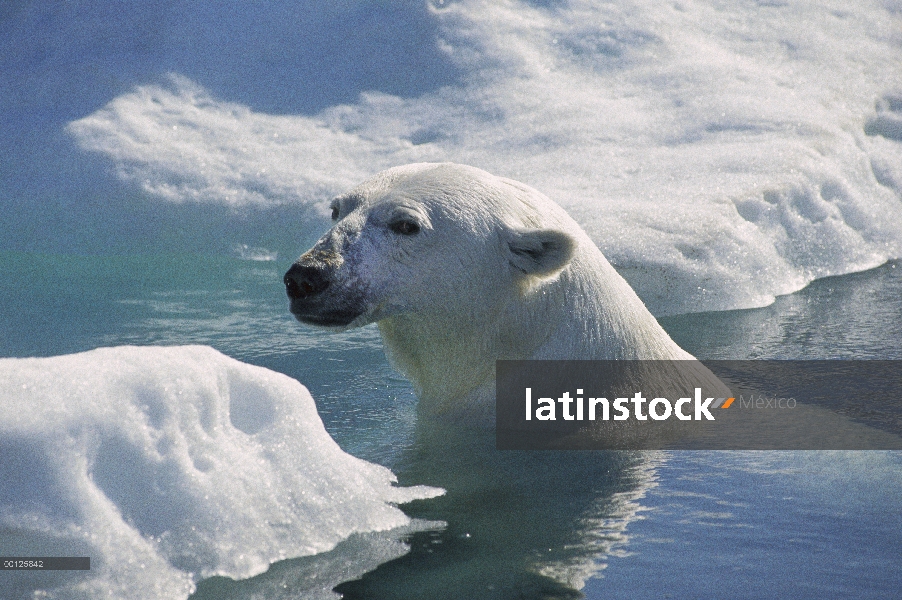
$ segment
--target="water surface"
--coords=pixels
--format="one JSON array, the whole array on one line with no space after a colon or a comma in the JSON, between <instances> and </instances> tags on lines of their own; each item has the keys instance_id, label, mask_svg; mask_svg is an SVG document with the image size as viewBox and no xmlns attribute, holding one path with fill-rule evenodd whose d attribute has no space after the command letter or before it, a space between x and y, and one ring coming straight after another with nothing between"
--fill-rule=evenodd
<instances>
[{"instance_id":1,"label":"water surface","mask_svg":"<svg viewBox=\"0 0 902 600\"><path fill-rule=\"evenodd\" d=\"M479 598L740 597L890 597L901 587L898 549L902 544L902 458L891 452L703 452L605 453L586 452L502 453L494 450L491 434L418 422L411 386L387 365L375 327L335 334L299 326L288 313L281 284L282 262L190 255L101 257L0 253L4 285L0 298L3 314L16 316L0 320L0 353L4 356L45 356L123 344L207 344L241 360L287 373L309 387L328 430L347 452L393 468L403 485L421 483L445 487L447 496L404 506L409 515L444 522L446 526L407 535L410 552L336 588L348 598ZM872 271L820 280L766 308L666 317L661 322L680 344L701 358L902 358L902 268L892 262ZM329 555L280 562L267 573L242 583L219 577L200 583L195 598L293 597L291 590L329 563ZM351 549L367 544L353 538L344 544Z\"/></svg>"}]
</instances>

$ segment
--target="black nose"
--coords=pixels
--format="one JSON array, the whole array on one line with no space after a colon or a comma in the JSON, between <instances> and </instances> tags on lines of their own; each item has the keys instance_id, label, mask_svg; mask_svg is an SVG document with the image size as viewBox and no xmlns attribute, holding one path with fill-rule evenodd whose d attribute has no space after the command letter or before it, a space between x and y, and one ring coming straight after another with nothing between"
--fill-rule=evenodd
<instances>
[{"instance_id":1,"label":"black nose","mask_svg":"<svg viewBox=\"0 0 902 600\"><path fill-rule=\"evenodd\" d=\"M287 296L292 299L304 299L322 292L328 287L329 283L328 279L323 269L319 267L299 264L295 263L286 273L283 280L286 287Z\"/></svg>"}]
</instances>

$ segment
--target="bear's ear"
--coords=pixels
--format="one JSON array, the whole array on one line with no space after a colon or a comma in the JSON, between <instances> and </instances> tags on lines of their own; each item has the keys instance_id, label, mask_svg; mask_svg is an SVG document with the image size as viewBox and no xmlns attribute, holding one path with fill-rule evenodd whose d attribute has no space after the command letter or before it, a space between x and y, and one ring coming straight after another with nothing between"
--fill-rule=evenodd
<instances>
[{"instance_id":1,"label":"bear's ear","mask_svg":"<svg viewBox=\"0 0 902 600\"><path fill-rule=\"evenodd\" d=\"M553 274L567 266L572 258L577 244L575 239L565 232L551 229L540 229L536 230L510 230L506 231L510 265L519 271L527 275L548 276Z\"/></svg>"}]
</instances>

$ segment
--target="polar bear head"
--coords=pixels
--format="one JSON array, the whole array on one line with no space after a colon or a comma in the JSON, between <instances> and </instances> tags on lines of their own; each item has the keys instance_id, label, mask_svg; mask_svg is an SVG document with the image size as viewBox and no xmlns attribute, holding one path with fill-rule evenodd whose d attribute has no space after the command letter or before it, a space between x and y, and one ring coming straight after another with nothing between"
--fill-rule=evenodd
<instances>
[{"instance_id":1,"label":"polar bear head","mask_svg":"<svg viewBox=\"0 0 902 600\"><path fill-rule=\"evenodd\" d=\"M451 164L414 164L385 171L332 201L333 227L291 267L284 279L292 313L305 324L338 328L349 328L407 314L444 321L450 318L476 319L479 313L490 314L530 278L550 276L568 265L577 243L567 231L543 223L526 187L473 168Z\"/></svg>"}]
</instances>

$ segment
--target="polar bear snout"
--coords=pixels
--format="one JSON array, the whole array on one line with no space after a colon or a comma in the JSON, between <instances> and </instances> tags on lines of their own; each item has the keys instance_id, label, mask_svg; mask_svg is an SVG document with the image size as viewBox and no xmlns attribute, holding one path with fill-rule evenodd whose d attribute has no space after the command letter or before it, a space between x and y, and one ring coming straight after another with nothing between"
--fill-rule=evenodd
<instances>
[{"instance_id":1,"label":"polar bear snout","mask_svg":"<svg viewBox=\"0 0 902 600\"><path fill-rule=\"evenodd\" d=\"M329 285L329 280L324 267L320 265L314 265L295 263L287 272L284 277L284 283L286 287L286 293L291 300L302 300L315 295L319 294L327 289Z\"/></svg>"},{"instance_id":2,"label":"polar bear snout","mask_svg":"<svg viewBox=\"0 0 902 600\"><path fill-rule=\"evenodd\" d=\"M350 326L366 309L366 302L360 290L352 286L344 285L345 279L336 273L337 258L327 253L307 253L291 266L284 276L283 280L290 303L289 308L294 317L305 324L334 328Z\"/></svg>"}]
</instances>

